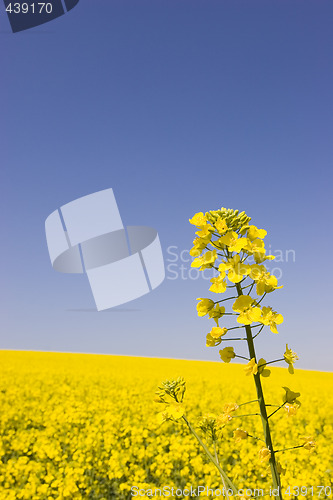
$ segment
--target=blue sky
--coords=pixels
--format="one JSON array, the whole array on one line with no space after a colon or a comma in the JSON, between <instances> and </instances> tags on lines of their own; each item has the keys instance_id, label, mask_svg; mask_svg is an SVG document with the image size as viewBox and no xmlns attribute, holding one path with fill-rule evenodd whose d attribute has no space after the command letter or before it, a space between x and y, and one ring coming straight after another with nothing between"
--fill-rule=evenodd
<instances>
[{"instance_id":1,"label":"blue sky","mask_svg":"<svg viewBox=\"0 0 333 500\"><path fill-rule=\"evenodd\" d=\"M124 0L91 2L80 0L78 6L62 17L36 28L12 35L2 5L0 10L1 118L1 206L2 246L1 349L71 351L218 360L218 349L205 348L205 335L213 324L196 316L196 297L209 296L209 282L189 274L189 263L180 261L180 252L191 247L195 229L187 221L195 212L227 207L245 210L257 226L268 229L267 246L282 252L284 262L277 263L284 288L269 296L269 303L286 317L278 336L268 332L258 337L259 354L269 360L284 352L286 342L300 355L299 368L331 370L332 332L331 320L332 174L333 3L329 0L230 1L200 0ZM58 207L77 198L112 186L125 224L153 226L158 230L167 265L167 280L152 293L116 309L98 313L92 310L95 304L85 276L57 274L50 265L43 226L47 216Z\"/></svg>"}]
</instances>

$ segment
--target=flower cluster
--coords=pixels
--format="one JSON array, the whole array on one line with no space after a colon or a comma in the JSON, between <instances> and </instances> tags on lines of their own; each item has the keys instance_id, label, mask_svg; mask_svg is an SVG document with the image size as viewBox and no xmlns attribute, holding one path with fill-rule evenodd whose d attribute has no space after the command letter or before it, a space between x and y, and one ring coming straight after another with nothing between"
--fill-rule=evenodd
<instances>
[{"instance_id":1,"label":"flower cluster","mask_svg":"<svg viewBox=\"0 0 333 500\"><path fill-rule=\"evenodd\" d=\"M185 381L182 377L178 377L178 379L174 380L168 380L164 381L159 389L156 394L155 402L163 405L163 409L158 413L157 417L160 424L168 420L172 420L176 421L182 418L185 413L184 405L182 404L186 389L186 385Z\"/></svg>"},{"instance_id":2,"label":"flower cluster","mask_svg":"<svg viewBox=\"0 0 333 500\"><path fill-rule=\"evenodd\" d=\"M265 446L259 452L259 460L270 464L274 488L280 486L280 476L282 469L275 456L268 419L282 408L286 409L288 417L296 414L300 404L296 398L300 395L286 387L282 405L266 405L261 382L261 377L269 377L272 371L266 366L281 361L287 362L289 374L294 374L294 364L298 359L298 355L287 346L283 357L269 361L256 357L254 340L267 325L272 333L277 334L279 325L283 323L284 317L270 305L262 303L266 296L281 288L276 277L270 273L264 262L275 259L273 255L267 255L264 242L267 232L249 223L251 219L243 212L223 208L205 213L199 212L188 221L197 227L196 236L190 253L194 258L191 265L201 270L212 269L217 273L211 279L210 291L214 294L225 294L229 288L234 292L233 296L215 300L211 298L198 298L197 311L199 316L207 315L217 323L206 336L206 346L215 347L228 340L231 330L241 329L245 336L229 339L233 341L246 341L249 353L249 358L239 355L233 346L226 346L219 350L221 360L227 364L237 357L248 361L244 369L246 375L254 378L263 426ZM248 432L238 428L234 432L236 442L249 437ZM235 316L238 326L227 327L226 316ZM234 300L229 312L223 304L230 300ZM268 416L269 406L278 407ZM302 446L311 448L311 439ZM223 418L225 423L231 416L226 414Z\"/></svg>"},{"instance_id":3,"label":"flower cluster","mask_svg":"<svg viewBox=\"0 0 333 500\"><path fill-rule=\"evenodd\" d=\"M240 328L248 326L259 334L265 326L269 326L270 331L277 334L279 325L283 324L283 316L270 306L261 304L266 295L283 287L278 285L278 279L268 271L263 262L275 258L271 255L267 255L264 242L267 232L250 224L250 218L243 212L234 211L230 209L222 209L205 213L199 212L189 222L197 227L196 237L194 241L194 245L190 252L195 257L191 265L202 269L213 268L218 274L212 278L209 290L215 294L224 294L228 288L234 288L237 294L232 305L232 311L227 314L236 316L236 320ZM229 299L216 300L202 297L197 299L197 312L200 317L207 315L214 320L216 324L206 336L206 346L211 347L217 346L227 339L228 327L219 323L226 314L226 308L220 303ZM270 370L266 368L267 362L262 359L257 362L252 356L245 370L247 375L258 373L262 376L266 377L270 375ZM288 364L288 370L290 374L294 373L294 363L299 357L287 346L282 359ZM233 347L225 347L219 351L221 359L227 363L237 356ZM255 289L255 295L250 295Z\"/></svg>"}]
</instances>

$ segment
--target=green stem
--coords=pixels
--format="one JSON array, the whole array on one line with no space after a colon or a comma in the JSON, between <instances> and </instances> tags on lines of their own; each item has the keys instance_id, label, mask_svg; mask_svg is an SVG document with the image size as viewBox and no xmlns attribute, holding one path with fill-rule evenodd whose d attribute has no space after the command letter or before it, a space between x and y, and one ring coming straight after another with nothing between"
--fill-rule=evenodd
<instances>
[{"instance_id":1,"label":"green stem","mask_svg":"<svg viewBox=\"0 0 333 500\"><path fill-rule=\"evenodd\" d=\"M231 341L244 340L248 340L245 338L228 338L222 339L222 338L219 340L224 341ZM247 359L249 358L245 358L243 359ZM240 357L239 355L238 357Z\"/></svg>"},{"instance_id":2,"label":"green stem","mask_svg":"<svg viewBox=\"0 0 333 500\"><path fill-rule=\"evenodd\" d=\"M238 490L228 477L219 464L215 459L205 444L201 439L200 437L193 428L185 416L181 417L183 418L187 425L190 431L194 436L197 440L204 450L207 456L210 460L215 466L218 470L221 476L224 478L228 485L232 490L235 495L237 494Z\"/></svg>"},{"instance_id":3,"label":"green stem","mask_svg":"<svg viewBox=\"0 0 333 500\"><path fill-rule=\"evenodd\" d=\"M258 306L267 294L267 293L266 291L258 302L256 302L256 306Z\"/></svg>"},{"instance_id":4,"label":"green stem","mask_svg":"<svg viewBox=\"0 0 333 500\"><path fill-rule=\"evenodd\" d=\"M259 330L253 337L254 340L259 334L260 334L263 329L265 325L262 325L262 326ZM257 326L256 324L255 326Z\"/></svg>"},{"instance_id":5,"label":"green stem","mask_svg":"<svg viewBox=\"0 0 333 500\"><path fill-rule=\"evenodd\" d=\"M255 383L259 404L260 411L264 434L265 442L267 447L271 453L270 464L271 472L272 476L273 486L276 490L278 487L279 494L278 496L279 500L283 500L282 498L280 478L278 473L277 468L270 429L266 408L266 406L262 388L260 374L258 373L253 375ZM256 358L255 348L252 335L251 328L246 324L246 331L248 347L249 351L250 359ZM242 287L237 283L237 291L239 296L243 295Z\"/></svg>"},{"instance_id":6,"label":"green stem","mask_svg":"<svg viewBox=\"0 0 333 500\"><path fill-rule=\"evenodd\" d=\"M258 416L262 414L258 413L253 413L251 414L239 415L235 415L231 418L239 418L251 416Z\"/></svg>"},{"instance_id":7,"label":"green stem","mask_svg":"<svg viewBox=\"0 0 333 500\"><path fill-rule=\"evenodd\" d=\"M260 438L257 437L252 435L248 434L248 437L255 439L259 441L261 441L265 443L265 441Z\"/></svg>"},{"instance_id":8,"label":"green stem","mask_svg":"<svg viewBox=\"0 0 333 500\"><path fill-rule=\"evenodd\" d=\"M276 450L275 453L287 451L296 449L304 447L304 445L299 445L297 446L288 448L279 450Z\"/></svg>"},{"instance_id":9,"label":"green stem","mask_svg":"<svg viewBox=\"0 0 333 500\"><path fill-rule=\"evenodd\" d=\"M258 402L258 399L254 400L253 400L243 403L242 403L237 406L241 407L241 406L255 402Z\"/></svg>"},{"instance_id":10,"label":"green stem","mask_svg":"<svg viewBox=\"0 0 333 500\"><path fill-rule=\"evenodd\" d=\"M271 361L258 365L258 368L263 366L267 366L266 365L282 361L284 361L284 358L282 358L275 360Z\"/></svg>"},{"instance_id":11,"label":"green stem","mask_svg":"<svg viewBox=\"0 0 333 500\"><path fill-rule=\"evenodd\" d=\"M215 303L215 304L229 300L236 298L238 297L229 297L218 301L213 302Z\"/></svg>"},{"instance_id":12,"label":"green stem","mask_svg":"<svg viewBox=\"0 0 333 500\"><path fill-rule=\"evenodd\" d=\"M286 403L284 403L280 406L274 411L269 415L268 414L268 418L270 418L272 416L278 411L282 408L283 408Z\"/></svg>"},{"instance_id":13,"label":"green stem","mask_svg":"<svg viewBox=\"0 0 333 500\"><path fill-rule=\"evenodd\" d=\"M225 490L226 495L225 495L227 500L230 498L227 491L229 489L226 486L224 478L221 473L220 475L222 482L223 486ZM216 442L215 440L213 441L214 451L215 459L218 465L220 465L219 462L218 456L216 448Z\"/></svg>"}]
</instances>

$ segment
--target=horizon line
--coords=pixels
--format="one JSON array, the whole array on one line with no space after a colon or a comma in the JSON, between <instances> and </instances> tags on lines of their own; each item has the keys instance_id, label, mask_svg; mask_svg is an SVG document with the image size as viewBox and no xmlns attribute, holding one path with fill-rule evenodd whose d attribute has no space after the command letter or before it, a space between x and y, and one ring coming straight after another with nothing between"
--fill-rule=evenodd
<instances>
[{"instance_id":1,"label":"horizon line","mask_svg":"<svg viewBox=\"0 0 333 500\"><path fill-rule=\"evenodd\" d=\"M129 357L134 357L146 359L163 359L168 360L187 361L215 363L220 363L220 360L193 359L187 358L175 358L155 356L132 355L130 354L121 354L103 353L68 351L53 351L49 350L45 351L44 350L26 349L5 349L1 348L0 352L26 352L47 353L66 354L70 354L106 356ZM313 371L321 373L333 373L333 371L325 370L318 370L307 368L299 368L296 370L309 371ZM234 362L232 365L244 366L243 363ZM282 365L271 368L279 368L283 369Z\"/></svg>"}]
</instances>

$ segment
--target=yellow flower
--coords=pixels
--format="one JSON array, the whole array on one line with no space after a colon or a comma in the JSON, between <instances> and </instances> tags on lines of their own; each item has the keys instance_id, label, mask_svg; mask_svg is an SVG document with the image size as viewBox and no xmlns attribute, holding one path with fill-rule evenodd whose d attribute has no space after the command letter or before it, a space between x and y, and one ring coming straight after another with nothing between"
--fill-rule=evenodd
<instances>
[{"instance_id":1,"label":"yellow flower","mask_svg":"<svg viewBox=\"0 0 333 500\"><path fill-rule=\"evenodd\" d=\"M252 241L249 239L247 239L248 242L244 249L248 254L253 255L256 263L261 263L265 261L266 260L271 260L275 259L275 256L271 255L266 255L266 252L264 243L261 239L257 238Z\"/></svg>"},{"instance_id":2,"label":"yellow flower","mask_svg":"<svg viewBox=\"0 0 333 500\"><path fill-rule=\"evenodd\" d=\"M223 411L223 412L229 414L237 410L240 407L235 403L228 403L224 406Z\"/></svg>"},{"instance_id":3,"label":"yellow flower","mask_svg":"<svg viewBox=\"0 0 333 500\"><path fill-rule=\"evenodd\" d=\"M260 239L259 240L258 238L253 240L247 239L247 243L244 249L247 253L252 254L250 255L254 254L257 263L256 254L258 259L265 257L265 252L266 254L264 242Z\"/></svg>"},{"instance_id":4,"label":"yellow flower","mask_svg":"<svg viewBox=\"0 0 333 500\"><path fill-rule=\"evenodd\" d=\"M221 339L221 338L216 339L212 337L210 333L209 332L206 336L206 346L209 347L214 347L220 345L222 340Z\"/></svg>"},{"instance_id":5,"label":"yellow flower","mask_svg":"<svg viewBox=\"0 0 333 500\"><path fill-rule=\"evenodd\" d=\"M265 325L269 325L272 332L277 334L278 333L276 325L281 324L283 321L283 316L275 311L273 311L271 307L263 307L262 309L262 313L260 319L258 319L259 322Z\"/></svg>"},{"instance_id":6,"label":"yellow flower","mask_svg":"<svg viewBox=\"0 0 333 500\"><path fill-rule=\"evenodd\" d=\"M281 463L277 460L276 459L277 472L282 475L284 475L286 473L286 469L282 467Z\"/></svg>"},{"instance_id":7,"label":"yellow flower","mask_svg":"<svg viewBox=\"0 0 333 500\"><path fill-rule=\"evenodd\" d=\"M226 291L227 285L225 278L225 273L223 272L217 277L213 278L210 280L212 284L209 289L211 291L215 293L223 293Z\"/></svg>"},{"instance_id":8,"label":"yellow flower","mask_svg":"<svg viewBox=\"0 0 333 500\"><path fill-rule=\"evenodd\" d=\"M288 370L290 374L294 374L294 370L293 363L297 360L299 359L296 353L292 351L292 350L288 348L288 344L286 344L286 350L284 354L284 359L289 366L288 365Z\"/></svg>"},{"instance_id":9,"label":"yellow flower","mask_svg":"<svg viewBox=\"0 0 333 500\"><path fill-rule=\"evenodd\" d=\"M207 334L206 339L206 346L210 347L214 347L220 344L221 342L221 337L225 335L228 331L227 328L213 327L211 331Z\"/></svg>"},{"instance_id":10,"label":"yellow flower","mask_svg":"<svg viewBox=\"0 0 333 500\"><path fill-rule=\"evenodd\" d=\"M181 418L184 414L184 409L182 405L180 404L173 404L168 407L168 412L170 416L171 417L177 420L177 419Z\"/></svg>"},{"instance_id":11,"label":"yellow flower","mask_svg":"<svg viewBox=\"0 0 333 500\"><path fill-rule=\"evenodd\" d=\"M249 238L251 242L252 241L258 238L263 239L264 239L267 234L267 232L263 229L259 229L255 226L254 225L250 225L248 228L247 234L247 238Z\"/></svg>"},{"instance_id":12,"label":"yellow flower","mask_svg":"<svg viewBox=\"0 0 333 500\"><path fill-rule=\"evenodd\" d=\"M196 299L201 301L197 304L197 309L198 315L199 317L204 316L214 307L214 301L210 300L212 299L202 298L201 298Z\"/></svg>"},{"instance_id":13,"label":"yellow flower","mask_svg":"<svg viewBox=\"0 0 333 500\"><path fill-rule=\"evenodd\" d=\"M234 437L236 442L239 442L248 438L248 433L245 431L239 428L238 428L234 431L233 432L233 437Z\"/></svg>"},{"instance_id":14,"label":"yellow flower","mask_svg":"<svg viewBox=\"0 0 333 500\"><path fill-rule=\"evenodd\" d=\"M157 416L158 423L162 424L164 422L171 419L176 420L180 419L184 414L185 413L184 409L182 405L178 403L174 403L174 404L167 405L165 409L161 412L158 413Z\"/></svg>"},{"instance_id":15,"label":"yellow flower","mask_svg":"<svg viewBox=\"0 0 333 500\"><path fill-rule=\"evenodd\" d=\"M159 412L156 416L156 417L158 424L161 424L168 420L168 413L165 411L161 412Z\"/></svg>"},{"instance_id":16,"label":"yellow flower","mask_svg":"<svg viewBox=\"0 0 333 500\"><path fill-rule=\"evenodd\" d=\"M214 231L214 228L208 224L202 228L197 232L195 234L199 236L201 238L207 239L209 242L212 236L212 232Z\"/></svg>"},{"instance_id":17,"label":"yellow flower","mask_svg":"<svg viewBox=\"0 0 333 500\"><path fill-rule=\"evenodd\" d=\"M285 411L286 409L287 415L288 417L296 415L297 412L299 408L299 405L297 404L286 404L284 407Z\"/></svg>"},{"instance_id":18,"label":"yellow flower","mask_svg":"<svg viewBox=\"0 0 333 500\"><path fill-rule=\"evenodd\" d=\"M214 225L216 229L220 234L224 234L228 229L227 225L224 219L217 219L214 223Z\"/></svg>"},{"instance_id":19,"label":"yellow flower","mask_svg":"<svg viewBox=\"0 0 333 500\"><path fill-rule=\"evenodd\" d=\"M219 427L223 426L231 420L232 420L232 416L228 414L224 413L219 415L218 415L216 419L216 425Z\"/></svg>"},{"instance_id":20,"label":"yellow flower","mask_svg":"<svg viewBox=\"0 0 333 500\"><path fill-rule=\"evenodd\" d=\"M253 264L255 265L250 266L250 276L256 283L256 291L257 295L262 295L265 293L269 293L276 289L282 288L284 286L277 286L278 282L277 278L269 273L263 265Z\"/></svg>"},{"instance_id":21,"label":"yellow flower","mask_svg":"<svg viewBox=\"0 0 333 500\"><path fill-rule=\"evenodd\" d=\"M235 353L234 352L234 348L232 347L227 347L219 351L220 356L222 360L226 363L229 363L231 360L232 359L236 357Z\"/></svg>"},{"instance_id":22,"label":"yellow flower","mask_svg":"<svg viewBox=\"0 0 333 500\"><path fill-rule=\"evenodd\" d=\"M258 366L255 361L255 358L252 358L247 364L243 371L245 371L247 376L253 374L253 375L257 374L258 370Z\"/></svg>"},{"instance_id":23,"label":"yellow flower","mask_svg":"<svg viewBox=\"0 0 333 500\"><path fill-rule=\"evenodd\" d=\"M265 447L264 447L259 450L259 458L261 462L267 462L269 461L271 457L271 453L269 449Z\"/></svg>"},{"instance_id":24,"label":"yellow flower","mask_svg":"<svg viewBox=\"0 0 333 500\"><path fill-rule=\"evenodd\" d=\"M264 358L260 358L258 362L258 372L261 376L266 377L270 376L271 372L267 367L266 369L266 361Z\"/></svg>"},{"instance_id":25,"label":"yellow flower","mask_svg":"<svg viewBox=\"0 0 333 500\"><path fill-rule=\"evenodd\" d=\"M218 269L223 273L228 272L228 279L233 283L238 283L242 280L244 276L249 274L251 269L249 265L244 264L240 261L240 257L238 254L230 258L229 258L227 262L223 262L220 264Z\"/></svg>"},{"instance_id":26,"label":"yellow flower","mask_svg":"<svg viewBox=\"0 0 333 500\"><path fill-rule=\"evenodd\" d=\"M261 314L261 309L258 307L251 307L256 302L253 298L248 295L242 295L237 298L233 305L233 310L240 313L236 321L245 325L249 325L254 321L259 321Z\"/></svg>"},{"instance_id":27,"label":"yellow flower","mask_svg":"<svg viewBox=\"0 0 333 500\"><path fill-rule=\"evenodd\" d=\"M190 255L194 257L198 257L206 247L209 243L210 239L210 237L206 237L208 238L195 238L193 242L193 248L189 251Z\"/></svg>"},{"instance_id":28,"label":"yellow flower","mask_svg":"<svg viewBox=\"0 0 333 500\"><path fill-rule=\"evenodd\" d=\"M312 452L316 447L316 443L313 437L307 436L305 436L302 438L304 441L303 447L309 451Z\"/></svg>"},{"instance_id":29,"label":"yellow flower","mask_svg":"<svg viewBox=\"0 0 333 500\"><path fill-rule=\"evenodd\" d=\"M211 331L210 332L211 337L215 339L218 339L225 335L227 333L228 329L224 327L225 328L217 327L212 327Z\"/></svg>"},{"instance_id":30,"label":"yellow flower","mask_svg":"<svg viewBox=\"0 0 333 500\"><path fill-rule=\"evenodd\" d=\"M294 404L295 403L301 406L301 403L295 398L297 398L301 395L300 394L299 392L294 392L290 389L287 387L283 387L283 388L285 391L285 393L283 397L283 402L290 403Z\"/></svg>"},{"instance_id":31,"label":"yellow flower","mask_svg":"<svg viewBox=\"0 0 333 500\"><path fill-rule=\"evenodd\" d=\"M199 212L194 215L192 219L189 219L189 222L193 225L197 226L198 227L202 227L206 225L207 223L207 219L203 212Z\"/></svg>"},{"instance_id":32,"label":"yellow flower","mask_svg":"<svg viewBox=\"0 0 333 500\"><path fill-rule=\"evenodd\" d=\"M234 252L238 253L246 246L248 242L247 238L238 238L238 234L234 231L230 231L225 234L225 235L220 238L219 237L218 243L221 244L226 245L228 248L229 252Z\"/></svg>"},{"instance_id":33,"label":"yellow flower","mask_svg":"<svg viewBox=\"0 0 333 500\"><path fill-rule=\"evenodd\" d=\"M217 303L209 312L208 314L210 318L214 319L218 327L218 319L222 317L224 315L225 311L225 307L223 306L221 306Z\"/></svg>"},{"instance_id":34,"label":"yellow flower","mask_svg":"<svg viewBox=\"0 0 333 500\"><path fill-rule=\"evenodd\" d=\"M217 258L217 251L215 250L211 250L213 251L208 251L200 257L195 258L191 264L191 267L200 267L200 270L203 270L207 268L212 267L214 263Z\"/></svg>"}]
</instances>

